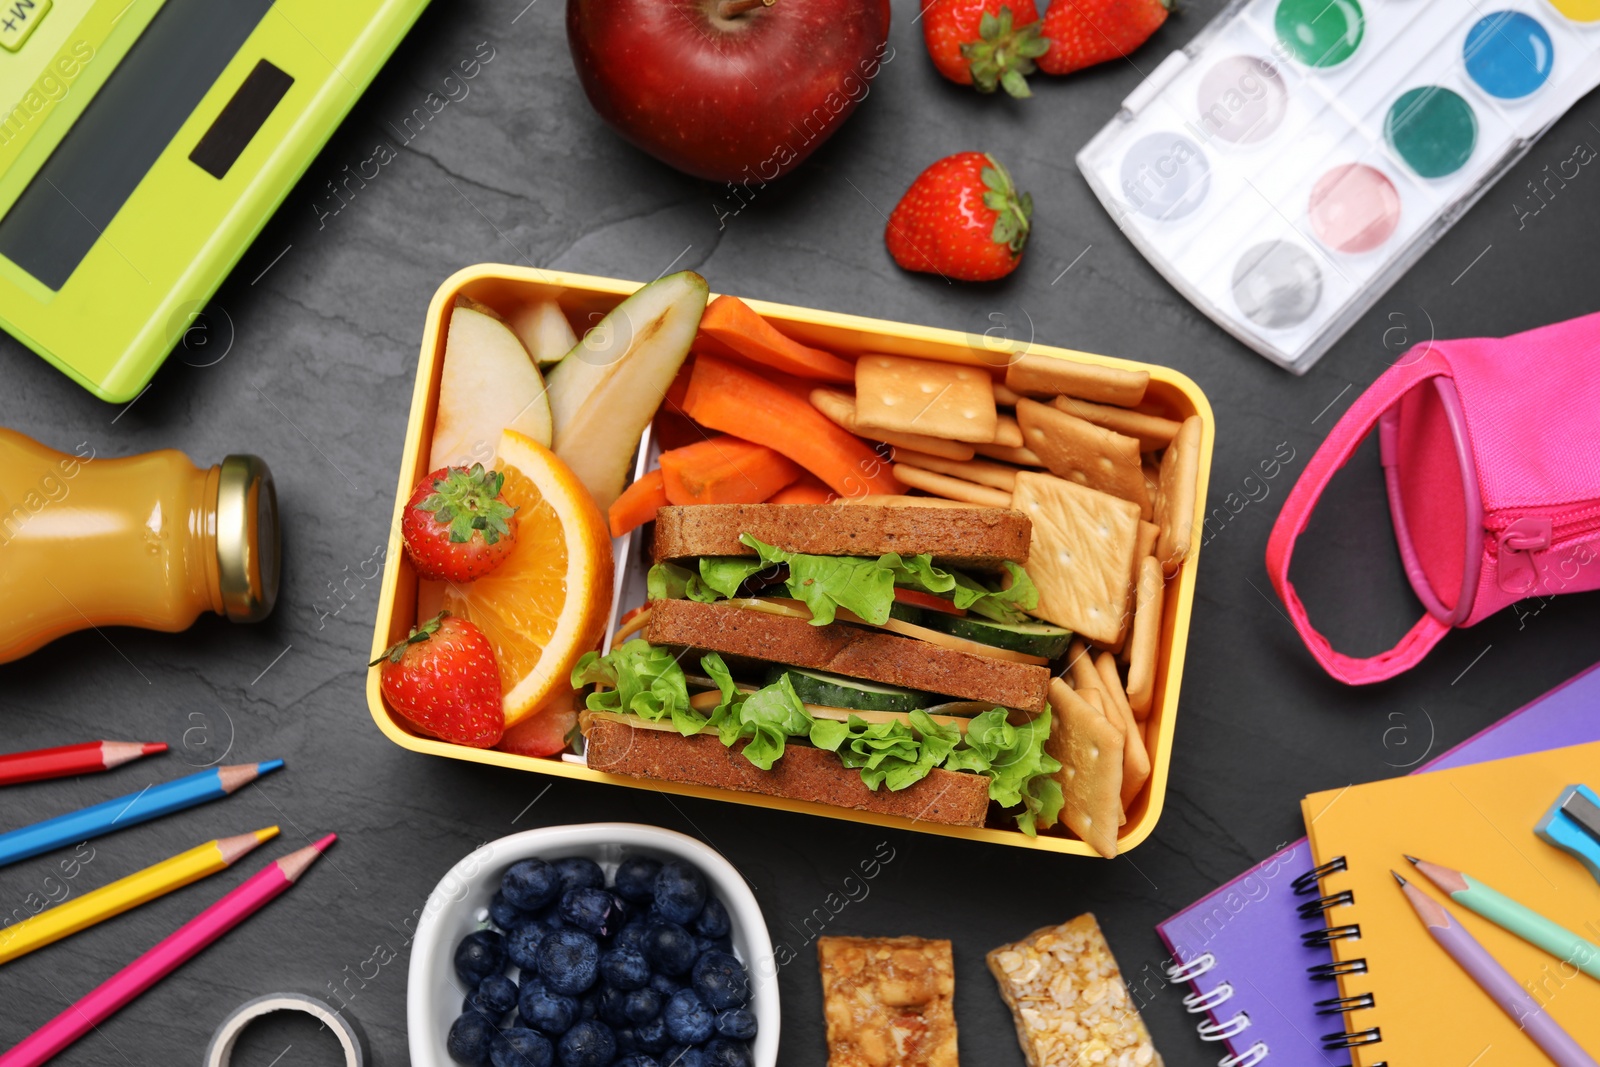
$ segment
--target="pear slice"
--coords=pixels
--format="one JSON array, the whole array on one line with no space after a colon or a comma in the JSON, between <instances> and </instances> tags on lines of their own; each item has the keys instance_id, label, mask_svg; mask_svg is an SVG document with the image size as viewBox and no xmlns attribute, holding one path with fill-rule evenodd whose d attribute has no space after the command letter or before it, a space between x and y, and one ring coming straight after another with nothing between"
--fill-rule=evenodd
<instances>
[{"instance_id":1,"label":"pear slice","mask_svg":"<svg viewBox=\"0 0 1600 1067\"><path fill-rule=\"evenodd\" d=\"M503 430L516 430L547 446L551 440L551 416L544 379L522 343L506 323L479 305L463 302L453 309L449 325L430 456L429 471L450 465L490 464Z\"/></svg>"},{"instance_id":2,"label":"pear slice","mask_svg":"<svg viewBox=\"0 0 1600 1067\"><path fill-rule=\"evenodd\" d=\"M695 272L684 271L658 279L635 292L597 323L549 374L549 397L554 430L554 452L571 467L604 512L623 490L639 438L690 351L708 296L708 282Z\"/></svg>"},{"instance_id":3,"label":"pear slice","mask_svg":"<svg viewBox=\"0 0 1600 1067\"><path fill-rule=\"evenodd\" d=\"M516 307L506 318L507 323L522 342L541 369L546 371L564 357L577 343L578 339L565 314L554 300L540 298Z\"/></svg>"}]
</instances>

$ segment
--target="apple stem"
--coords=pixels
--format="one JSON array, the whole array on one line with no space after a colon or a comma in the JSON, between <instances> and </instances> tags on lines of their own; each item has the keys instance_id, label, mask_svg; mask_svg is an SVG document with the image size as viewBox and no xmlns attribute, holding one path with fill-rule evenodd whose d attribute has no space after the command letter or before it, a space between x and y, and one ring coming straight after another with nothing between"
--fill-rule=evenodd
<instances>
[{"instance_id":1,"label":"apple stem","mask_svg":"<svg viewBox=\"0 0 1600 1067\"><path fill-rule=\"evenodd\" d=\"M722 0L718 10L718 16L723 19L731 19L761 6L770 7L774 5L777 0Z\"/></svg>"}]
</instances>

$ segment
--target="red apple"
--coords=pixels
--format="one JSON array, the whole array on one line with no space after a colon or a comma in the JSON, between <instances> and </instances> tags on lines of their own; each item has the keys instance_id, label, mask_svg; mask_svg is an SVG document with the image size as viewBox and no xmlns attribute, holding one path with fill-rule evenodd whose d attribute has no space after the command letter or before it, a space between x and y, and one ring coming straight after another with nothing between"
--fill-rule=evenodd
<instances>
[{"instance_id":1,"label":"red apple","mask_svg":"<svg viewBox=\"0 0 1600 1067\"><path fill-rule=\"evenodd\" d=\"M889 57L890 0L567 0L568 41L583 88L601 117L633 144L679 170L713 181L768 182L795 167L833 133L867 94L871 80Z\"/></svg>"}]
</instances>

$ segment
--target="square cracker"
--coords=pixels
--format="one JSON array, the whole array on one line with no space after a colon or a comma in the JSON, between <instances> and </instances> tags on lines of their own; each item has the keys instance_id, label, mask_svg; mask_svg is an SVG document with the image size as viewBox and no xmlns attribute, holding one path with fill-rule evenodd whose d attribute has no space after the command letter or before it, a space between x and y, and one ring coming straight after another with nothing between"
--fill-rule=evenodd
<instances>
[{"instance_id":1,"label":"square cracker","mask_svg":"<svg viewBox=\"0 0 1600 1067\"><path fill-rule=\"evenodd\" d=\"M1193 548L1194 518L1199 470L1202 429L1202 420L1197 414L1185 420L1175 438L1163 453L1159 477L1159 489L1154 519L1161 529L1157 550L1157 556L1167 577L1172 576Z\"/></svg>"},{"instance_id":2,"label":"square cracker","mask_svg":"<svg viewBox=\"0 0 1600 1067\"><path fill-rule=\"evenodd\" d=\"M985 959L1013 1019L1028 1067L1162 1067L1163 1063L1093 914L1083 914L1061 925L1039 929L1019 941L996 948Z\"/></svg>"},{"instance_id":3,"label":"square cracker","mask_svg":"<svg viewBox=\"0 0 1600 1067\"><path fill-rule=\"evenodd\" d=\"M1056 720L1045 743L1047 752L1063 766L1056 776L1063 793L1062 823L1103 856L1112 859L1117 853L1117 829L1120 825L1124 738L1123 729L1082 699L1058 677L1051 680L1048 697Z\"/></svg>"},{"instance_id":4,"label":"square cracker","mask_svg":"<svg viewBox=\"0 0 1600 1067\"><path fill-rule=\"evenodd\" d=\"M1025 354L1017 357L1007 368L1004 384L1017 394L1052 396L1064 394L1099 403L1133 408L1143 401L1149 379L1148 371L1135 371L1047 356Z\"/></svg>"},{"instance_id":5,"label":"square cracker","mask_svg":"<svg viewBox=\"0 0 1600 1067\"><path fill-rule=\"evenodd\" d=\"M1011 504L1034 522L1027 570L1039 589L1039 604L1032 614L1102 644L1115 645L1122 639L1127 620L1128 594L1133 575L1139 516L1139 505L1045 474L1019 470Z\"/></svg>"},{"instance_id":6,"label":"square cracker","mask_svg":"<svg viewBox=\"0 0 1600 1067\"><path fill-rule=\"evenodd\" d=\"M1024 444L1040 457L1051 472L1057 476L1138 504L1143 518L1150 505L1142 471L1142 462L1137 439L1096 425L1078 417L1032 400L1023 399L1017 404L1018 421L1022 429Z\"/></svg>"},{"instance_id":7,"label":"square cracker","mask_svg":"<svg viewBox=\"0 0 1600 1067\"><path fill-rule=\"evenodd\" d=\"M1102 679L1112 707L1107 713L1107 718L1121 726L1124 739L1122 780L1120 800L1124 815L1150 776L1151 765L1141 725L1128 705L1114 658L1110 652L1102 652L1096 659L1096 670Z\"/></svg>"},{"instance_id":8,"label":"square cracker","mask_svg":"<svg viewBox=\"0 0 1600 1067\"><path fill-rule=\"evenodd\" d=\"M1142 722L1147 717L1153 703L1153 691L1159 647L1165 584L1159 561L1151 555L1141 559L1137 583L1135 614L1128 646L1128 673L1127 696L1133 715Z\"/></svg>"},{"instance_id":9,"label":"square cracker","mask_svg":"<svg viewBox=\"0 0 1600 1067\"><path fill-rule=\"evenodd\" d=\"M861 356L856 365L856 422L861 428L910 433L958 441L990 443L995 439L997 416L990 374L980 368L886 355L870 354Z\"/></svg>"}]
</instances>

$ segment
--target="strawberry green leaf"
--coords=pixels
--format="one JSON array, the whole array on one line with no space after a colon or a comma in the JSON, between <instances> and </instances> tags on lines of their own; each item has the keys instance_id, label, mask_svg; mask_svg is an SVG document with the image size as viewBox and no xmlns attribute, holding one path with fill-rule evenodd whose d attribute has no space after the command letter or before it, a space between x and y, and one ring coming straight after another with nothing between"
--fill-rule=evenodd
<instances>
[{"instance_id":1,"label":"strawberry green leaf","mask_svg":"<svg viewBox=\"0 0 1600 1067\"><path fill-rule=\"evenodd\" d=\"M507 521L517 510L499 498L505 475L497 471L485 471L480 463L470 468L452 467L441 477L435 480L430 494L416 505L416 510L431 513L435 522L448 528L450 541L457 543L467 542L477 531L488 545L496 544L501 538L511 536Z\"/></svg>"}]
</instances>

